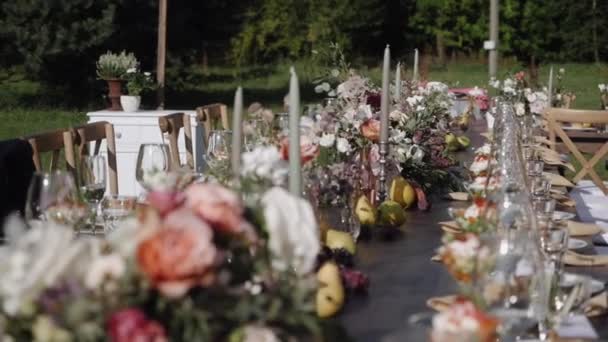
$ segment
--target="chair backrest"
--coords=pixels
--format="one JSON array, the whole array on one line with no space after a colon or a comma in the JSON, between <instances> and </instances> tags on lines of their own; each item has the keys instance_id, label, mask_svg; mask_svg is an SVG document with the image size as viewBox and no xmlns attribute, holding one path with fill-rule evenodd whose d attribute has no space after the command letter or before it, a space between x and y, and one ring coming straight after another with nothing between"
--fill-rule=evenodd
<instances>
[{"instance_id":1,"label":"chair backrest","mask_svg":"<svg viewBox=\"0 0 608 342\"><path fill-rule=\"evenodd\" d=\"M196 109L197 113L197 120L203 123L204 129L205 146L207 146L209 137L211 130L218 126L216 123L220 119L221 127L226 130L230 130L230 126L227 107L225 104L217 103L203 106Z\"/></svg>"},{"instance_id":2,"label":"chair backrest","mask_svg":"<svg viewBox=\"0 0 608 342\"><path fill-rule=\"evenodd\" d=\"M602 110L582 110L578 109L556 108L552 107L545 110L544 115L547 121L550 141L554 144L556 139L556 133L557 125L561 126L562 123L578 123L601 124L608 124L608 111Z\"/></svg>"},{"instance_id":3,"label":"chair backrest","mask_svg":"<svg viewBox=\"0 0 608 342\"><path fill-rule=\"evenodd\" d=\"M51 152L52 154L49 169L51 171L57 170L59 166L60 151L65 148L66 159L68 154L73 154L73 146L66 143L70 136L70 132L65 130L56 130L23 137L21 139L28 141L31 146L33 151L32 158L36 171L39 172L43 171L41 159L41 154Z\"/></svg>"},{"instance_id":4,"label":"chair backrest","mask_svg":"<svg viewBox=\"0 0 608 342\"><path fill-rule=\"evenodd\" d=\"M194 169L194 163L192 141L192 132L190 120L190 116L183 113L175 113L167 115L158 118L160 131L163 137L167 136L169 140L171 167L175 169L181 168L180 157L178 143L179 133L182 128L184 129L185 145L186 149L187 165L190 169Z\"/></svg>"},{"instance_id":5,"label":"chair backrest","mask_svg":"<svg viewBox=\"0 0 608 342\"><path fill-rule=\"evenodd\" d=\"M113 125L106 121L102 121L83 125L71 128L66 140L66 146L76 146L70 154L66 148L66 159L69 169L76 174L77 166L77 161L80 161L85 156L89 155L98 155L100 150L102 141L106 140L108 171L108 175L110 187L110 194L117 195L118 191L116 152L114 129ZM95 142L94 148L92 154L88 146L90 142Z\"/></svg>"}]
</instances>

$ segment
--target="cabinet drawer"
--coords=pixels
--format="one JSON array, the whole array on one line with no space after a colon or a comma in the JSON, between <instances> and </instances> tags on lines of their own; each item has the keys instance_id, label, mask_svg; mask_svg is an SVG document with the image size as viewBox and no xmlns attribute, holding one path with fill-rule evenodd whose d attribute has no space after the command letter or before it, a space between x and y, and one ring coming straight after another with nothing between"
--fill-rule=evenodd
<instances>
[{"instance_id":1,"label":"cabinet drawer","mask_svg":"<svg viewBox=\"0 0 608 342\"><path fill-rule=\"evenodd\" d=\"M137 126L125 125L116 125L114 126L116 146L128 144L129 145L134 144L138 144L140 140L141 132L141 127Z\"/></svg>"}]
</instances>

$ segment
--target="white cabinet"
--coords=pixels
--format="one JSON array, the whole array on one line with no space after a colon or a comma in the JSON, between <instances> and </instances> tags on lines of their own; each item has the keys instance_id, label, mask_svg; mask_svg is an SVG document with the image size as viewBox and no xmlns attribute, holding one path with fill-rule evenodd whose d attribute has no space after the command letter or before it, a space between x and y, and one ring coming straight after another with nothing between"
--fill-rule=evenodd
<instances>
[{"instance_id":1,"label":"white cabinet","mask_svg":"<svg viewBox=\"0 0 608 342\"><path fill-rule=\"evenodd\" d=\"M154 110L150 111L124 112L120 111L99 111L87 113L89 123L103 121L107 121L114 125L117 159L119 194L124 195L139 195L142 190L135 178L135 168L139 146L144 143L169 143L162 137L158 123L158 117L179 112L191 115L191 125L193 132L193 152L196 170L202 171L203 165L203 127L198 125L195 119L196 112L191 110ZM180 156L183 165L186 161L184 134L182 129L178 140ZM106 148L104 143L100 152L105 154Z\"/></svg>"}]
</instances>

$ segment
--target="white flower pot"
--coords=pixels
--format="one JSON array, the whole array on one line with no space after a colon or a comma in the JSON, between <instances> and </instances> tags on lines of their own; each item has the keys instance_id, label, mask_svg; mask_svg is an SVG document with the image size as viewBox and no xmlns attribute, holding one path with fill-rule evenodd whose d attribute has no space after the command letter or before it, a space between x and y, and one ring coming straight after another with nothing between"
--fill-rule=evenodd
<instances>
[{"instance_id":1,"label":"white flower pot","mask_svg":"<svg viewBox=\"0 0 608 342\"><path fill-rule=\"evenodd\" d=\"M141 97L139 96L128 96L122 95L120 98L120 102L124 112L136 112L138 109L140 105L141 101Z\"/></svg>"}]
</instances>

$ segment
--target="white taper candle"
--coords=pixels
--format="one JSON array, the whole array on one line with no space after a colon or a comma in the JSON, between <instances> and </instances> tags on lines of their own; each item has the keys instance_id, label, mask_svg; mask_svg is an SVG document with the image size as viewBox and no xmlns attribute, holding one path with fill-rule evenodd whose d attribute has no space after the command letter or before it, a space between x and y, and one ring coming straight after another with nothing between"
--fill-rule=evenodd
<instances>
[{"instance_id":1,"label":"white taper candle","mask_svg":"<svg viewBox=\"0 0 608 342\"><path fill-rule=\"evenodd\" d=\"M296 196L301 196L301 163L300 140L300 99L298 78L294 67L291 67L290 71L289 104L289 189L292 194Z\"/></svg>"},{"instance_id":2,"label":"white taper candle","mask_svg":"<svg viewBox=\"0 0 608 342\"><path fill-rule=\"evenodd\" d=\"M384 52L384 56L382 72L382 84L381 103L380 126L380 142L388 142L388 133L389 129L388 125L388 121L390 98L389 92L390 68L390 49L389 45L387 45Z\"/></svg>"},{"instance_id":3,"label":"white taper candle","mask_svg":"<svg viewBox=\"0 0 608 342\"><path fill-rule=\"evenodd\" d=\"M395 102L399 102L400 101L401 93L401 66L399 61L396 68L395 83L395 91L394 98Z\"/></svg>"},{"instance_id":4,"label":"white taper candle","mask_svg":"<svg viewBox=\"0 0 608 342\"><path fill-rule=\"evenodd\" d=\"M553 91L553 66L551 66L550 69L548 84L548 99L549 107L552 107Z\"/></svg>"},{"instance_id":5,"label":"white taper candle","mask_svg":"<svg viewBox=\"0 0 608 342\"><path fill-rule=\"evenodd\" d=\"M238 177L240 173L241 154L242 148L242 141L243 101L243 90L241 86L239 86L235 93L233 109L232 132L232 140L231 163L232 171L234 176Z\"/></svg>"},{"instance_id":6,"label":"white taper candle","mask_svg":"<svg viewBox=\"0 0 608 342\"><path fill-rule=\"evenodd\" d=\"M417 47L414 51L414 57L413 76L413 81L417 81L419 76L419 53Z\"/></svg>"}]
</instances>

